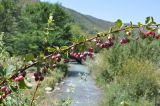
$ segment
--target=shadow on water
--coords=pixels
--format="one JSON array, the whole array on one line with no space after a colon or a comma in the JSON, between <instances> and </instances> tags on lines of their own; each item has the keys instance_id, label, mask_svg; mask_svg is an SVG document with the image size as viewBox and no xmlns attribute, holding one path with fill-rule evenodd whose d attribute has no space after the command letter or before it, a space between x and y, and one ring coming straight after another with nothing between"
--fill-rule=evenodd
<instances>
[{"instance_id":1,"label":"shadow on water","mask_svg":"<svg viewBox=\"0 0 160 106\"><path fill-rule=\"evenodd\" d=\"M88 72L78 71L80 70L75 69L71 69L69 72L68 70L67 77L76 77L80 76L87 75L87 76L91 74ZM77 62L70 62L70 64L79 65L77 66L82 66L84 65ZM80 69L82 68L80 67L79 67ZM77 67L76 66L76 68L77 68Z\"/></svg>"},{"instance_id":2,"label":"shadow on water","mask_svg":"<svg viewBox=\"0 0 160 106\"><path fill-rule=\"evenodd\" d=\"M88 77L89 73L78 71L69 71L67 75L67 77L75 77L83 75L87 75Z\"/></svg>"},{"instance_id":3,"label":"shadow on water","mask_svg":"<svg viewBox=\"0 0 160 106\"><path fill-rule=\"evenodd\" d=\"M73 64L83 65L83 64L76 61L71 61L68 63Z\"/></svg>"}]
</instances>

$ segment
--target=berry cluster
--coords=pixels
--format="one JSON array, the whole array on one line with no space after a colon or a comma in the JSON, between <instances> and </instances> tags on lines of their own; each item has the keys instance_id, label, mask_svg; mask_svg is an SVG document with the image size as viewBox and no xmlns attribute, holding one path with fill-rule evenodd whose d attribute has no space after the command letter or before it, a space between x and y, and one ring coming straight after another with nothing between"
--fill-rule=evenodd
<instances>
[{"instance_id":1,"label":"berry cluster","mask_svg":"<svg viewBox=\"0 0 160 106\"><path fill-rule=\"evenodd\" d=\"M152 31L147 31L149 32L143 33L144 38L148 38L146 37L150 36L156 39L160 39L159 38L158 34L157 36L156 33Z\"/></svg>"},{"instance_id":2,"label":"berry cluster","mask_svg":"<svg viewBox=\"0 0 160 106\"><path fill-rule=\"evenodd\" d=\"M18 73L12 76L11 79L12 79L17 82L24 80L25 75L26 77L26 72L22 70L23 71L21 71Z\"/></svg>"},{"instance_id":3,"label":"berry cluster","mask_svg":"<svg viewBox=\"0 0 160 106\"><path fill-rule=\"evenodd\" d=\"M55 62L60 62L61 60L61 54L60 53L52 55L51 59L52 58Z\"/></svg>"},{"instance_id":4,"label":"berry cluster","mask_svg":"<svg viewBox=\"0 0 160 106\"><path fill-rule=\"evenodd\" d=\"M25 75L26 77L26 72L24 71L20 71L19 75L14 79L17 83L18 82L24 80Z\"/></svg>"},{"instance_id":5,"label":"berry cluster","mask_svg":"<svg viewBox=\"0 0 160 106\"><path fill-rule=\"evenodd\" d=\"M7 95L11 94L11 90L6 86L3 86L2 85L1 90L3 93L4 94L0 95L0 100L5 99Z\"/></svg>"},{"instance_id":6,"label":"berry cluster","mask_svg":"<svg viewBox=\"0 0 160 106\"><path fill-rule=\"evenodd\" d=\"M43 81L44 79L44 77L41 72L36 72L35 74L34 72L35 81Z\"/></svg>"},{"instance_id":7,"label":"berry cluster","mask_svg":"<svg viewBox=\"0 0 160 106\"><path fill-rule=\"evenodd\" d=\"M88 51L84 51L83 53L77 52L72 52L71 51L70 56L75 58L78 59L86 60L86 59L88 55L91 59L93 56L93 52L94 52L93 48L89 48Z\"/></svg>"},{"instance_id":8,"label":"berry cluster","mask_svg":"<svg viewBox=\"0 0 160 106\"><path fill-rule=\"evenodd\" d=\"M100 48L108 48L112 46L113 46L114 43L113 43L115 39L114 35L109 35L107 40L105 42L101 42L103 41L98 37L96 39L96 46Z\"/></svg>"}]
</instances>

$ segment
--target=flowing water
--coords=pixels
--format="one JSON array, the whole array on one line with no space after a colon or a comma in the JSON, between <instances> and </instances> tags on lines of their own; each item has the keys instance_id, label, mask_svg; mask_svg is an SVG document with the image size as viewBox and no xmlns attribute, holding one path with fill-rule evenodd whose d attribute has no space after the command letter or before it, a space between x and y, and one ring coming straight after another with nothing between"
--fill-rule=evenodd
<instances>
[{"instance_id":1,"label":"flowing water","mask_svg":"<svg viewBox=\"0 0 160 106\"><path fill-rule=\"evenodd\" d=\"M70 64L68 76L64 81L60 83L58 87L59 87L61 92L59 92L55 90L55 97L59 99L64 99L69 98L69 101L71 98L71 106L98 106L98 103L102 97L102 91L96 86L95 82L89 74L89 72L86 66L78 64Z\"/></svg>"}]
</instances>

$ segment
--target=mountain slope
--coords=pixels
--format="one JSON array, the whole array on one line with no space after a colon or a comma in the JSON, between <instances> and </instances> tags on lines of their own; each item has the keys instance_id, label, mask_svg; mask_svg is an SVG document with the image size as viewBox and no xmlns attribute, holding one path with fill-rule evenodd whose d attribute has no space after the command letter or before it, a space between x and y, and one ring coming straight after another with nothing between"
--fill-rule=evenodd
<instances>
[{"instance_id":1,"label":"mountain slope","mask_svg":"<svg viewBox=\"0 0 160 106\"><path fill-rule=\"evenodd\" d=\"M75 23L79 24L83 31L87 32L91 34L92 34L96 31L105 31L109 29L110 27L114 25L114 23L100 19L98 19L94 17L89 15L85 15L80 13L76 11L62 6L62 8L64 8L71 18L72 19L73 19ZM29 0L31 1L35 1L38 2L43 0Z\"/></svg>"},{"instance_id":2,"label":"mountain slope","mask_svg":"<svg viewBox=\"0 0 160 106\"><path fill-rule=\"evenodd\" d=\"M84 31L86 31L90 33L91 33L96 30L99 31L104 31L108 29L112 26L114 25L114 23L107 21L106 21L99 19L96 18L91 16L82 14L71 9L65 8L65 9L74 21L80 25Z\"/></svg>"}]
</instances>

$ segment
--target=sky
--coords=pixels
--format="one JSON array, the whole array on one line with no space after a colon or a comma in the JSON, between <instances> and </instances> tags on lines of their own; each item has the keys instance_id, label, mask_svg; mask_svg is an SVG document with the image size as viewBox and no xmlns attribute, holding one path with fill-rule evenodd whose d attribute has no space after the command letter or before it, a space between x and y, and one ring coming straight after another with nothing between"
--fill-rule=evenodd
<instances>
[{"instance_id":1,"label":"sky","mask_svg":"<svg viewBox=\"0 0 160 106\"><path fill-rule=\"evenodd\" d=\"M42 0L40 1L45 1L55 3L57 2L68 8L69 8L73 9L81 13L93 16L97 18L109 21L114 22L118 19L121 19L123 22L128 23L131 21L134 23L140 22L144 23L146 17L149 16L153 16L156 22L160 23L160 0Z\"/></svg>"}]
</instances>

